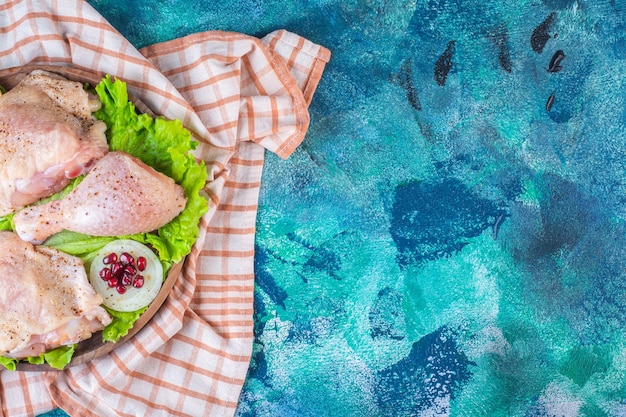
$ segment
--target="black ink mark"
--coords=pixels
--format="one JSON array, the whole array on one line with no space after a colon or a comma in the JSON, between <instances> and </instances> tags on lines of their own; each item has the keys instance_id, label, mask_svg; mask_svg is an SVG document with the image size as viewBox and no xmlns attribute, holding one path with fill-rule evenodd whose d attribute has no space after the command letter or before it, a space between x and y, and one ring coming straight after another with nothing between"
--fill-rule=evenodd
<instances>
[{"instance_id":1,"label":"black ink mark","mask_svg":"<svg viewBox=\"0 0 626 417\"><path fill-rule=\"evenodd\" d=\"M436 62L434 70L434 78L438 85L444 86L446 82L448 74L452 66L452 58L454 54L455 50L455 42L456 41L452 40L448 42L446 49L439 57Z\"/></svg>"},{"instance_id":2,"label":"black ink mark","mask_svg":"<svg viewBox=\"0 0 626 417\"><path fill-rule=\"evenodd\" d=\"M493 41L493 42L498 49L498 58L501 68L510 73L512 69L512 61L510 55L510 50L508 45L509 37L508 30L504 27L499 27L487 36Z\"/></svg>"},{"instance_id":3,"label":"black ink mark","mask_svg":"<svg viewBox=\"0 0 626 417\"><path fill-rule=\"evenodd\" d=\"M553 91L551 95L549 97L546 104L546 109L549 113L555 101L555 91Z\"/></svg>"},{"instance_id":4,"label":"black ink mark","mask_svg":"<svg viewBox=\"0 0 626 417\"><path fill-rule=\"evenodd\" d=\"M566 56L563 51L564 50L557 50L552 57L548 67L548 72L550 72L554 73L558 72L563 68L560 64Z\"/></svg>"},{"instance_id":5,"label":"black ink mark","mask_svg":"<svg viewBox=\"0 0 626 417\"><path fill-rule=\"evenodd\" d=\"M403 62L398 75L399 84L406 92L408 101L415 110L420 111L422 110L422 106L417 93L413 79L412 63L410 58Z\"/></svg>"},{"instance_id":6,"label":"black ink mark","mask_svg":"<svg viewBox=\"0 0 626 417\"><path fill-rule=\"evenodd\" d=\"M499 52L498 57L501 67L506 71L510 73L512 70L512 62L510 56L510 52L508 48L505 43L505 45L501 46Z\"/></svg>"},{"instance_id":7,"label":"black ink mark","mask_svg":"<svg viewBox=\"0 0 626 417\"><path fill-rule=\"evenodd\" d=\"M550 38L550 34L548 33L556 17L556 13L553 12L548 15L548 17L533 30L531 37L531 46L534 51L538 53L542 53L543 49Z\"/></svg>"}]
</instances>

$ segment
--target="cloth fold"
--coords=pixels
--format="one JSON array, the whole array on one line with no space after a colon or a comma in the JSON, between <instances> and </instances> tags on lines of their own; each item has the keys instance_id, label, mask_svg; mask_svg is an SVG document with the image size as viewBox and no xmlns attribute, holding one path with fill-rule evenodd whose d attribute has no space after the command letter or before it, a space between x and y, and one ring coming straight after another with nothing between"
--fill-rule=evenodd
<instances>
[{"instance_id":1,"label":"cloth fold","mask_svg":"<svg viewBox=\"0 0 626 417\"><path fill-rule=\"evenodd\" d=\"M209 212L202 218L200 236L168 299L151 321L134 337L108 354L83 365L74 366L59 372L20 372L0 371L0 410L3 416L32 416L60 407L71 415L124 416L149 415L228 416L234 414L249 363L253 337L254 239L257 204L265 149L286 159L303 140L309 121L307 108L331 54L327 49L288 31L280 30L260 39L237 33L214 31L202 32L137 50L87 3L78 0L58 1L23 0L0 4L0 70L31 65L69 66L104 76L109 74L127 82L130 93L156 114L182 120L200 142L194 154L206 162L210 178L205 190L209 198Z\"/></svg>"}]
</instances>

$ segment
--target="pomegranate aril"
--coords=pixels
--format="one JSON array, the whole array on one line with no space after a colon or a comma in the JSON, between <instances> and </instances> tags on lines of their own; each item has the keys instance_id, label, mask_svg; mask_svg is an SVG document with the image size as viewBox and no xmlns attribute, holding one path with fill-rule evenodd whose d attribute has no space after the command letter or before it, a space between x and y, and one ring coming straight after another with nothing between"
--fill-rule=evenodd
<instances>
[{"instance_id":1,"label":"pomegranate aril","mask_svg":"<svg viewBox=\"0 0 626 417\"><path fill-rule=\"evenodd\" d=\"M121 262L117 262L112 265L111 269L113 276L118 277L122 275L124 271L125 265L120 261Z\"/></svg>"},{"instance_id":2,"label":"pomegranate aril","mask_svg":"<svg viewBox=\"0 0 626 417\"><path fill-rule=\"evenodd\" d=\"M147 265L147 261L145 257L139 256L136 262L137 267L139 270L140 271L144 271Z\"/></svg>"},{"instance_id":3,"label":"pomegranate aril","mask_svg":"<svg viewBox=\"0 0 626 417\"><path fill-rule=\"evenodd\" d=\"M132 276L129 276L125 274L120 280L121 284L126 286L131 285L133 281Z\"/></svg>"},{"instance_id":4,"label":"pomegranate aril","mask_svg":"<svg viewBox=\"0 0 626 417\"><path fill-rule=\"evenodd\" d=\"M116 289L119 294L124 294L126 291L126 287L123 285L120 285L116 286Z\"/></svg>"},{"instance_id":5,"label":"pomegranate aril","mask_svg":"<svg viewBox=\"0 0 626 417\"><path fill-rule=\"evenodd\" d=\"M130 265L126 265L124 268L124 274L127 275L134 276L136 273L136 269L134 266Z\"/></svg>"},{"instance_id":6,"label":"pomegranate aril","mask_svg":"<svg viewBox=\"0 0 626 417\"><path fill-rule=\"evenodd\" d=\"M134 260L133 256L126 252L125 252L120 255L120 260L123 264L128 265L133 264L134 262Z\"/></svg>"},{"instance_id":7,"label":"pomegranate aril","mask_svg":"<svg viewBox=\"0 0 626 417\"><path fill-rule=\"evenodd\" d=\"M108 286L112 288L118 286L118 279L113 277L108 280Z\"/></svg>"},{"instance_id":8,"label":"pomegranate aril","mask_svg":"<svg viewBox=\"0 0 626 417\"><path fill-rule=\"evenodd\" d=\"M111 253L109 254L103 258L103 263L109 265L107 264L112 264L116 262L118 258L116 253Z\"/></svg>"},{"instance_id":9,"label":"pomegranate aril","mask_svg":"<svg viewBox=\"0 0 626 417\"><path fill-rule=\"evenodd\" d=\"M106 281L107 281L112 277L112 273L110 268L103 268L99 273L100 278L101 278Z\"/></svg>"},{"instance_id":10,"label":"pomegranate aril","mask_svg":"<svg viewBox=\"0 0 626 417\"><path fill-rule=\"evenodd\" d=\"M141 288L144 284L144 277L141 275L137 275L134 279L132 285L136 288Z\"/></svg>"}]
</instances>

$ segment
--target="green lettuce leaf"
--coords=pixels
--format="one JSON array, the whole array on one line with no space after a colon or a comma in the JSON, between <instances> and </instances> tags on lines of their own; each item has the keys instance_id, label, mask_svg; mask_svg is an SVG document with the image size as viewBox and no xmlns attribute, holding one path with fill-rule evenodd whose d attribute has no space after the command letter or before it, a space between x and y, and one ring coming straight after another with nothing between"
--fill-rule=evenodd
<instances>
[{"instance_id":1,"label":"green lettuce leaf","mask_svg":"<svg viewBox=\"0 0 626 417\"><path fill-rule=\"evenodd\" d=\"M0 365L4 366L7 370L13 371L17 370L16 369L17 360L11 358L0 356Z\"/></svg>"},{"instance_id":2,"label":"green lettuce leaf","mask_svg":"<svg viewBox=\"0 0 626 417\"><path fill-rule=\"evenodd\" d=\"M64 369L71 361L76 345L69 346L62 346L48 351L41 355L26 358L25 361L31 364L41 364L46 363L53 368L60 370ZM11 371L15 371L18 361L15 359L0 356L0 365Z\"/></svg>"},{"instance_id":3,"label":"green lettuce leaf","mask_svg":"<svg viewBox=\"0 0 626 417\"><path fill-rule=\"evenodd\" d=\"M44 242L45 245L81 258L85 264L86 267L98 250L117 238L115 237L98 237L90 236L74 232L64 230L53 235Z\"/></svg>"},{"instance_id":4,"label":"green lettuce leaf","mask_svg":"<svg viewBox=\"0 0 626 417\"><path fill-rule=\"evenodd\" d=\"M153 118L146 114L138 114L134 105L130 102L125 82L107 76L94 88L102 103L102 107L93 115L107 124L106 134L110 150L126 152L138 158L148 165L170 177L183 187L187 202L185 209L172 221L155 232L114 237L96 237L68 231L63 231L50 237L43 244L82 258L88 271L95 253L110 241L122 238L133 239L153 247L162 263L166 276L172 264L182 261L189 253L199 234L199 221L208 209L208 202L200 193L207 179L206 168L203 161L197 161L190 152L198 145L179 120L167 120L161 117ZM106 308L113 320L102 332L103 342L116 342L126 335L147 307L134 312L119 312ZM64 346L48 351L44 355L26 359L31 363L46 363L57 369L63 369L71 360L75 346ZM83 178L77 178L58 193L38 203L61 198L71 191ZM13 214L0 218L0 230L14 230ZM15 370L16 363L14 359L0 357L0 364L10 370Z\"/></svg>"},{"instance_id":5,"label":"green lettuce leaf","mask_svg":"<svg viewBox=\"0 0 626 417\"><path fill-rule=\"evenodd\" d=\"M113 319L112 323L105 328L102 333L103 342L118 342L122 337L126 336L134 324L148 307L132 312L120 312L104 307L106 309Z\"/></svg>"},{"instance_id":6,"label":"green lettuce leaf","mask_svg":"<svg viewBox=\"0 0 626 417\"><path fill-rule=\"evenodd\" d=\"M34 357L30 357L26 359L27 362L33 364L41 364L46 363L52 367L56 369L61 370L65 368L70 362L75 350L76 345L69 346L63 346L50 350L39 356Z\"/></svg>"},{"instance_id":7,"label":"green lettuce leaf","mask_svg":"<svg viewBox=\"0 0 626 417\"><path fill-rule=\"evenodd\" d=\"M5 231L14 231L13 216L13 214L9 214L11 215L7 215L0 218L0 230Z\"/></svg>"}]
</instances>

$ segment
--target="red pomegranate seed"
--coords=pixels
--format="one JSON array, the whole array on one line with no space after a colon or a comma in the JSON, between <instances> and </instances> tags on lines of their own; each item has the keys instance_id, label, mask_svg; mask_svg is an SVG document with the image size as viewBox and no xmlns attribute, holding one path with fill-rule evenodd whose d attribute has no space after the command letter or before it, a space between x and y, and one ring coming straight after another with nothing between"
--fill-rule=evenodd
<instances>
[{"instance_id":1,"label":"red pomegranate seed","mask_svg":"<svg viewBox=\"0 0 626 417\"><path fill-rule=\"evenodd\" d=\"M131 277L135 275L136 273L136 268L132 265L126 265L124 268L124 275L130 275Z\"/></svg>"},{"instance_id":2,"label":"red pomegranate seed","mask_svg":"<svg viewBox=\"0 0 626 417\"><path fill-rule=\"evenodd\" d=\"M117 262L113 264L111 269L112 273L112 275L116 277L120 277L123 274L125 265L121 262Z\"/></svg>"},{"instance_id":3,"label":"red pomegranate seed","mask_svg":"<svg viewBox=\"0 0 626 417\"><path fill-rule=\"evenodd\" d=\"M144 271L147 265L147 261L145 257L139 256L141 257L138 257L136 264L139 271Z\"/></svg>"},{"instance_id":4,"label":"red pomegranate seed","mask_svg":"<svg viewBox=\"0 0 626 417\"><path fill-rule=\"evenodd\" d=\"M118 286L118 280L115 278L110 278L108 281L108 286L112 288Z\"/></svg>"},{"instance_id":5,"label":"red pomegranate seed","mask_svg":"<svg viewBox=\"0 0 626 417\"><path fill-rule=\"evenodd\" d=\"M110 253L103 258L103 263L109 265L107 264L112 264L116 262L117 262L117 254L115 253Z\"/></svg>"},{"instance_id":6,"label":"red pomegranate seed","mask_svg":"<svg viewBox=\"0 0 626 417\"><path fill-rule=\"evenodd\" d=\"M138 275L134 278L132 286L136 288L141 288L144 284L144 278L142 275Z\"/></svg>"},{"instance_id":7,"label":"red pomegranate seed","mask_svg":"<svg viewBox=\"0 0 626 417\"><path fill-rule=\"evenodd\" d=\"M133 256L126 252L125 252L120 255L120 261L126 265L129 265L134 263L134 259Z\"/></svg>"},{"instance_id":8,"label":"red pomegranate seed","mask_svg":"<svg viewBox=\"0 0 626 417\"><path fill-rule=\"evenodd\" d=\"M104 280L107 281L112 277L112 273L110 268L104 268L99 272L99 276Z\"/></svg>"},{"instance_id":9,"label":"red pomegranate seed","mask_svg":"<svg viewBox=\"0 0 626 417\"><path fill-rule=\"evenodd\" d=\"M132 276L131 276L124 274L121 279L120 281L122 285L126 286L131 285L133 281Z\"/></svg>"},{"instance_id":10,"label":"red pomegranate seed","mask_svg":"<svg viewBox=\"0 0 626 417\"><path fill-rule=\"evenodd\" d=\"M123 285L120 285L116 286L116 289L119 294L124 294L126 291L126 287Z\"/></svg>"}]
</instances>

